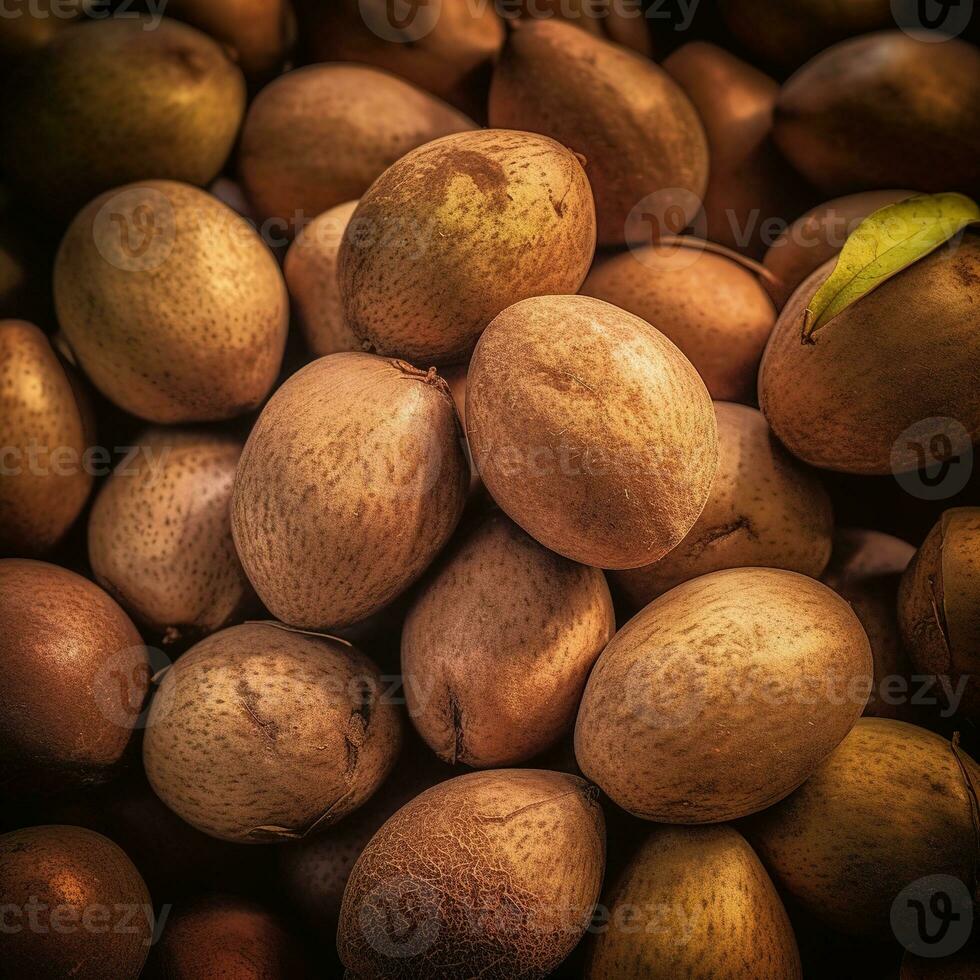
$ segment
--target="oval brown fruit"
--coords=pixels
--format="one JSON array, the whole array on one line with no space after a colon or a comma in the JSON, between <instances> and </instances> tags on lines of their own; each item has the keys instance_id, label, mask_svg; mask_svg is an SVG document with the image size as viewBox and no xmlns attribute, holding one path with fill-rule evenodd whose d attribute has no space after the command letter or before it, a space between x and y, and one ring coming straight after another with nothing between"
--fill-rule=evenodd
<instances>
[{"instance_id":1,"label":"oval brown fruit","mask_svg":"<svg viewBox=\"0 0 980 980\"><path fill-rule=\"evenodd\" d=\"M980 335L974 285L980 275L980 236L967 234L954 249L941 249L914 263L810 334L810 342L802 342L803 312L818 287L832 273L834 259L824 265L801 285L781 313L762 360L759 379L759 403L776 435L794 455L810 464L837 471L869 475L907 472L923 466L922 449L934 432L953 432L950 453L965 452L980 436L980 387L966 381L980 376ZM956 421L955 432L947 427L950 418Z\"/></svg>"},{"instance_id":2,"label":"oval brown fruit","mask_svg":"<svg viewBox=\"0 0 980 980\"><path fill-rule=\"evenodd\" d=\"M382 978L457 975L464 949L466 975L529 980L547 975L561 963L583 935L599 893L605 862L605 822L593 790L583 779L552 771L515 769L472 773L443 782L410 801L384 824L358 859L345 889L337 940L341 959L350 974ZM406 934L415 938L410 947L392 937L389 911L397 907Z\"/></svg>"},{"instance_id":3,"label":"oval brown fruit","mask_svg":"<svg viewBox=\"0 0 980 980\"><path fill-rule=\"evenodd\" d=\"M490 95L490 126L543 133L584 156L587 174L595 195L599 243L611 245L651 240L651 223L675 210L683 212L682 228L698 213L708 180L708 148L701 120L687 96L662 68L639 55L558 20L521 21L510 34L494 72Z\"/></svg>"},{"instance_id":4,"label":"oval brown fruit","mask_svg":"<svg viewBox=\"0 0 980 980\"><path fill-rule=\"evenodd\" d=\"M737 568L712 573L682 584L651 603L618 632L593 669L580 706L575 733L576 756L583 773L626 810L645 819L674 823L710 823L738 818L770 806L800 785L846 735L863 710L870 687L872 667L869 644L859 621L845 601L822 584L792 571L760 568Z\"/></svg>"},{"instance_id":5,"label":"oval brown fruit","mask_svg":"<svg viewBox=\"0 0 980 980\"><path fill-rule=\"evenodd\" d=\"M362 198L348 226L340 252L338 272L347 325L370 349L426 364L465 362L484 327L503 309L530 296L575 293L581 286L593 257L595 242L594 203L586 175L574 154L545 136L501 130L482 130L438 139L408 154L387 170Z\"/></svg>"},{"instance_id":6,"label":"oval brown fruit","mask_svg":"<svg viewBox=\"0 0 980 980\"><path fill-rule=\"evenodd\" d=\"M807 912L842 933L894 940L889 913L904 888L929 875L947 875L960 879L970 889L978 859L975 809L980 767L960 749L934 733L900 721L862 717L842 743L793 795L745 823L745 832L782 890Z\"/></svg>"},{"instance_id":7,"label":"oval brown fruit","mask_svg":"<svg viewBox=\"0 0 980 980\"><path fill-rule=\"evenodd\" d=\"M159 424L227 419L256 408L272 388L281 364L288 322L288 298L276 260L253 228L240 216L203 190L170 181L148 181L111 191L92 202L77 215L62 240L55 265L54 288L58 321L82 369L109 400L140 417Z\"/></svg>"},{"instance_id":8,"label":"oval brown fruit","mask_svg":"<svg viewBox=\"0 0 980 980\"><path fill-rule=\"evenodd\" d=\"M716 421L709 395L691 364L665 336L641 319L601 301L581 296L546 296L518 302L498 316L484 334L470 364L467 385L467 435L478 472L497 503L520 526L543 545L575 561L606 568L636 567L660 558L684 538L705 505L717 464Z\"/></svg>"},{"instance_id":9,"label":"oval brown fruit","mask_svg":"<svg viewBox=\"0 0 980 980\"><path fill-rule=\"evenodd\" d=\"M776 442L763 416L755 408L716 401L719 463L706 505L688 535L659 561L647 566L615 572L611 577L635 611L688 579L722 569L754 566L786 569L817 578L830 559L833 515L829 496L816 477L794 459Z\"/></svg>"},{"instance_id":10,"label":"oval brown fruit","mask_svg":"<svg viewBox=\"0 0 980 980\"><path fill-rule=\"evenodd\" d=\"M394 706L382 696L381 675L370 660L346 642L323 635L300 632L272 623L249 623L216 633L194 646L163 675L151 706L142 750L148 780L161 799L188 823L216 837L248 844L298 839L330 825L363 804L385 779L396 759L400 744L400 722Z\"/></svg>"},{"instance_id":11,"label":"oval brown fruit","mask_svg":"<svg viewBox=\"0 0 980 980\"><path fill-rule=\"evenodd\" d=\"M756 980L800 980L802 973L795 935L774 885L748 842L731 826L712 827L664 827L652 831L604 897L603 909L609 923L590 938L585 977L589 980L673 980L680 977L752 977Z\"/></svg>"},{"instance_id":12,"label":"oval brown fruit","mask_svg":"<svg viewBox=\"0 0 980 980\"><path fill-rule=\"evenodd\" d=\"M405 363L361 353L341 353L312 362L287 381L269 402L252 431L241 458L233 499L232 523L236 546L249 578L264 603L279 619L298 627L344 626L359 622L386 605L420 576L449 538L462 513L471 474L460 442L460 427L448 386L432 371L425 373Z\"/></svg>"},{"instance_id":13,"label":"oval brown fruit","mask_svg":"<svg viewBox=\"0 0 980 980\"><path fill-rule=\"evenodd\" d=\"M127 855L112 840L90 830L72 826L44 825L17 830L0 836L0 906L4 907L5 923L0 976L7 980L31 976L40 980L106 980L138 980L152 941L154 910L146 885Z\"/></svg>"}]
</instances>

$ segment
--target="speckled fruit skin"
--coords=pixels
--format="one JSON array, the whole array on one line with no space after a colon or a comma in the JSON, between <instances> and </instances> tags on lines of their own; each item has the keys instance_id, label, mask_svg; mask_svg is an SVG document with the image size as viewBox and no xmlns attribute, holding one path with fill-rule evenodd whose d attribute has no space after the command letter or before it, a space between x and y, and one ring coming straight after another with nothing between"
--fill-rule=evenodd
<instances>
[{"instance_id":1,"label":"speckled fruit skin","mask_svg":"<svg viewBox=\"0 0 980 980\"><path fill-rule=\"evenodd\" d=\"M317 360L292 376L273 396L254 427L241 458L233 498L232 524L236 547L253 586L272 614L291 625L308 628L349 626L379 610L417 579L450 537L462 513L469 481L469 467L461 446L459 424L447 384L432 371L424 373L403 362L360 353L341 353Z\"/></svg>"},{"instance_id":2,"label":"speckled fruit skin","mask_svg":"<svg viewBox=\"0 0 980 980\"><path fill-rule=\"evenodd\" d=\"M414 725L433 750L445 761L486 768L518 764L547 749L571 728L590 668L615 632L615 615L603 572L570 561L546 550L498 511L482 521L448 556L426 583L407 618L402 635L401 656L408 710Z\"/></svg>"},{"instance_id":3,"label":"speckled fruit skin","mask_svg":"<svg viewBox=\"0 0 980 980\"><path fill-rule=\"evenodd\" d=\"M230 508L233 485L242 445L237 438L208 430L155 428L145 431L135 443L135 458L126 458L100 489L89 518L88 543L90 565L98 581L139 621L168 642L203 636L223 627L247 610L255 597L237 555L231 533Z\"/></svg>"},{"instance_id":4,"label":"speckled fruit skin","mask_svg":"<svg viewBox=\"0 0 980 980\"><path fill-rule=\"evenodd\" d=\"M591 786L577 777L551 771L515 769L472 773L441 783L412 800L385 823L358 859L345 890L338 933L339 955L351 975L384 978L458 975L460 971L489 980L520 980L544 977L556 968L583 935L599 892L605 863L604 817Z\"/></svg>"},{"instance_id":5,"label":"speckled fruit skin","mask_svg":"<svg viewBox=\"0 0 980 980\"><path fill-rule=\"evenodd\" d=\"M0 147L6 172L36 206L67 215L107 189L146 178L164 178L206 185L225 164L240 124L245 104L245 84L241 73L215 41L191 27L163 17L154 29L132 15L84 22L60 33L39 55L9 101L6 123L0 130Z\"/></svg>"},{"instance_id":6,"label":"speckled fruit skin","mask_svg":"<svg viewBox=\"0 0 980 980\"><path fill-rule=\"evenodd\" d=\"M482 337L470 364L467 385L467 437L480 475L495 500L514 521L546 547L578 562L605 568L636 567L658 559L684 538L706 502L718 460L715 415L707 390L691 364L664 335L639 318L599 300L580 296L545 296L518 303L498 315Z\"/></svg>"},{"instance_id":7,"label":"speckled fruit skin","mask_svg":"<svg viewBox=\"0 0 980 980\"><path fill-rule=\"evenodd\" d=\"M0 693L0 788L12 790L19 786L45 789L106 780L120 765L149 684L149 669L140 634L120 607L97 585L71 571L48 563L21 559L0 560L0 672L4 678Z\"/></svg>"},{"instance_id":8,"label":"speckled fruit skin","mask_svg":"<svg viewBox=\"0 0 980 980\"><path fill-rule=\"evenodd\" d=\"M205 191L172 181L148 181L109 192L89 204L73 220L61 243L55 264L54 291L58 321L83 371L110 400L139 417L158 423L200 422L230 418L257 407L275 382L282 358L288 322L288 301L284 281L272 253L245 220ZM145 216L154 237L146 253L150 267L132 268L132 237L139 239L143 231L96 223L101 210L124 202L122 217Z\"/></svg>"},{"instance_id":9,"label":"speckled fruit skin","mask_svg":"<svg viewBox=\"0 0 980 980\"><path fill-rule=\"evenodd\" d=\"M755 408L724 402L714 402L718 432L719 466L705 507L687 536L671 551L652 565L612 573L612 578L635 611L682 582L713 571L747 566L781 568L818 578L831 554L833 516L830 498L818 479L789 455L773 437L763 416Z\"/></svg>"},{"instance_id":10,"label":"speckled fruit skin","mask_svg":"<svg viewBox=\"0 0 980 980\"><path fill-rule=\"evenodd\" d=\"M644 319L669 338L694 365L713 399L751 403L755 400L758 366L776 318L774 308L755 274L729 257L698 249L698 244L693 239L690 246L675 247L639 246L596 262L582 287L581 293L608 302Z\"/></svg>"},{"instance_id":11,"label":"speckled fruit skin","mask_svg":"<svg viewBox=\"0 0 980 980\"><path fill-rule=\"evenodd\" d=\"M580 706L575 733L575 755L583 772L626 810L645 819L671 823L710 823L738 818L770 806L799 786L846 735L864 707L871 681L871 652L865 632L847 603L822 584L795 572L762 568L737 568L712 573L682 584L649 605L618 632L593 669Z\"/></svg>"},{"instance_id":12,"label":"speckled fruit skin","mask_svg":"<svg viewBox=\"0 0 980 980\"><path fill-rule=\"evenodd\" d=\"M929 533L903 575L898 597L898 617L902 638L917 670L924 673L940 675L952 689L958 691L961 699L958 709L963 718L980 719L980 563L980 506L947 509Z\"/></svg>"},{"instance_id":13,"label":"speckled fruit skin","mask_svg":"<svg viewBox=\"0 0 980 980\"><path fill-rule=\"evenodd\" d=\"M922 464L918 441L899 439L907 428L931 418L951 417L965 428L972 442L980 438L980 386L965 381L980 376L980 333L977 329L976 285L980 280L980 236L967 233L954 249L943 248L913 264L811 334L813 343L801 343L803 312L819 285L830 275L836 261L830 260L803 282L782 311L763 357L759 379L759 404L776 435L793 454L812 465L842 472L869 475L915 470ZM967 450L969 446L954 446L954 453Z\"/></svg>"},{"instance_id":14,"label":"speckled fruit skin","mask_svg":"<svg viewBox=\"0 0 980 980\"><path fill-rule=\"evenodd\" d=\"M691 203L704 197L708 176L708 150L704 130L696 110L679 86L659 66L627 49L592 36L567 23L552 19L520 22L510 33L494 73L489 104L490 126L544 133L585 157L586 172L595 194L599 243L608 245L651 240L650 218L636 208L647 195L681 189L688 193L677 199L687 224L698 210Z\"/></svg>"},{"instance_id":15,"label":"speckled fruit skin","mask_svg":"<svg viewBox=\"0 0 980 980\"><path fill-rule=\"evenodd\" d=\"M585 977L589 980L676 980L681 977L721 980L800 980L802 973L795 935L781 901L765 869L747 841L734 828L723 825L712 827L666 827L653 830L602 901L607 911L602 929L591 938Z\"/></svg>"},{"instance_id":16,"label":"speckled fruit skin","mask_svg":"<svg viewBox=\"0 0 980 980\"><path fill-rule=\"evenodd\" d=\"M955 876L971 888L977 860L977 840L966 773L977 790L980 767L959 748L955 752L948 741L924 729L896 720L864 718L800 789L780 803L746 822L744 830L779 887L806 911L845 934L894 939L889 920L891 905L901 890L923 876L938 874Z\"/></svg>"},{"instance_id":17,"label":"speckled fruit skin","mask_svg":"<svg viewBox=\"0 0 980 980\"><path fill-rule=\"evenodd\" d=\"M177 660L163 677L152 703L142 753L148 780L162 800L187 822L213 836L246 844L298 839L332 824L361 805L382 783L395 761L400 743L400 723L393 704L382 699L381 675L370 660L344 641L283 628L277 624L255 623L228 628L207 638Z\"/></svg>"},{"instance_id":18,"label":"speckled fruit skin","mask_svg":"<svg viewBox=\"0 0 980 980\"><path fill-rule=\"evenodd\" d=\"M370 67L345 64L317 64L289 72L265 87L251 104L243 128L238 164L246 192L262 218L277 217L291 224L301 215L306 221L343 202L360 197L383 171L411 150L438 137L475 128L475 123L457 110L399 78Z\"/></svg>"},{"instance_id":19,"label":"speckled fruit skin","mask_svg":"<svg viewBox=\"0 0 980 980\"><path fill-rule=\"evenodd\" d=\"M586 276L595 248L595 220L592 193L580 162L570 151L544 136L503 130L484 130L445 137L410 152L388 169L362 198L345 233L340 252L338 274L346 319L352 331L371 349L426 365L466 361L483 329L501 310L529 296L576 293Z\"/></svg>"},{"instance_id":20,"label":"speckled fruit skin","mask_svg":"<svg viewBox=\"0 0 980 980\"><path fill-rule=\"evenodd\" d=\"M153 908L145 883L125 853L109 839L89 830L71 826L46 825L22 829L0 836L0 905L6 912L0 972L1 980L23 980L26 976L44 980L106 980L137 980L151 944Z\"/></svg>"},{"instance_id":21,"label":"speckled fruit skin","mask_svg":"<svg viewBox=\"0 0 980 980\"><path fill-rule=\"evenodd\" d=\"M0 555L35 555L44 553L61 539L85 505L93 479L83 463L88 444L82 412L69 378L44 334L35 325L19 320L0 320L0 446L4 447L4 470L0 486Z\"/></svg>"}]
</instances>

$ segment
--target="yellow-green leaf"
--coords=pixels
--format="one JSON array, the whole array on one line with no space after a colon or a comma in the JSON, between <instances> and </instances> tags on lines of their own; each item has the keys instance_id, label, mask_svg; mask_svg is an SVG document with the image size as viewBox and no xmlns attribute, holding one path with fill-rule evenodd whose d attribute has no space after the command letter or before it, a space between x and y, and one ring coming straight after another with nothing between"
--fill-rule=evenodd
<instances>
[{"instance_id":1,"label":"yellow-green leaf","mask_svg":"<svg viewBox=\"0 0 980 980\"><path fill-rule=\"evenodd\" d=\"M933 251L969 225L980 221L980 208L969 198L956 192L932 195L919 195L885 206L866 217L846 240L833 272L814 294L804 314L803 339L808 341L812 334L851 305L901 271Z\"/></svg>"}]
</instances>

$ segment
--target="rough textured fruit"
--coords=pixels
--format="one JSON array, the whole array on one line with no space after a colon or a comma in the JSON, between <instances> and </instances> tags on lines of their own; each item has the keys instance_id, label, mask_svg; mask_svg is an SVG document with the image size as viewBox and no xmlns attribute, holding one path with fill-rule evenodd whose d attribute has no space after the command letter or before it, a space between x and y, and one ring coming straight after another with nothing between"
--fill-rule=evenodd
<instances>
[{"instance_id":1,"label":"rough textured fruit","mask_svg":"<svg viewBox=\"0 0 980 980\"><path fill-rule=\"evenodd\" d=\"M371 67L343 64L311 65L285 74L263 89L250 106L242 133L239 162L245 192L262 218L277 218L289 228L298 228L327 209L361 196L379 175L409 151L440 136L475 128L473 122L455 109L401 79Z\"/></svg>"},{"instance_id":2,"label":"rough textured fruit","mask_svg":"<svg viewBox=\"0 0 980 980\"><path fill-rule=\"evenodd\" d=\"M639 246L595 263L580 292L608 302L643 318L667 336L694 365L713 399L754 402L759 361L775 322L775 309L754 273L727 256L700 250L695 240L687 238L688 246Z\"/></svg>"},{"instance_id":3,"label":"rough textured fruit","mask_svg":"<svg viewBox=\"0 0 980 980\"><path fill-rule=\"evenodd\" d=\"M599 241L603 244L650 241L650 213L662 218L674 205L685 215L681 227L694 218L704 194L708 176L708 151L704 130L696 110L681 89L659 66L623 47L602 40L559 20L522 21L510 34L495 70L491 88L489 116L491 126L543 133L584 156L587 173L595 195Z\"/></svg>"},{"instance_id":4,"label":"rough textured fruit","mask_svg":"<svg viewBox=\"0 0 980 980\"><path fill-rule=\"evenodd\" d=\"M231 535L230 506L241 441L215 431L156 428L143 433L129 455L104 484L92 508L88 529L89 560L96 578L136 618L168 642L205 635L223 627L246 611L254 596L237 555Z\"/></svg>"},{"instance_id":5,"label":"rough textured fruit","mask_svg":"<svg viewBox=\"0 0 980 980\"><path fill-rule=\"evenodd\" d=\"M138 978L151 944L153 908L145 883L125 853L113 842L99 834L78 827L49 825L25 828L0 836L0 904L4 909L5 923L0 978L14 980L29 976L43 980L103 980L107 977L130 980Z\"/></svg>"},{"instance_id":6,"label":"rough textured fruit","mask_svg":"<svg viewBox=\"0 0 980 980\"><path fill-rule=\"evenodd\" d=\"M870 687L872 667L868 639L849 605L824 585L791 571L741 567L712 573L682 584L653 602L618 632L593 669L581 703L575 731L575 753L581 769L618 804L641 818L672 823L705 823L734 819L766 808L802 784L848 732L863 709Z\"/></svg>"},{"instance_id":7,"label":"rough textured fruit","mask_svg":"<svg viewBox=\"0 0 980 980\"><path fill-rule=\"evenodd\" d=\"M613 580L634 609L640 609L661 594L690 579L719 569L755 566L786 569L818 578L830 558L833 517L829 496L816 477L798 463L775 441L763 416L755 408L716 401L719 463L706 506L683 541L657 562L647 566L613 573Z\"/></svg>"},{"instance_id":8,"label":"rough textured fruit","mask_svg":"<svg viewBox=\"0 0 980 980\"><path fill-rule=\"evenodd\" d=\"M120 766L150 681L147 658L138 632L121 608L99 586L64 568L38 561L8 559L0 561L0 718L0 790L22 786L43 789L104 781Z\"/></svg>"},{"instance_id":9,"label":"rough textured fruit","mask_svg":"<svg viewBox=\"0 0 980 980\"><path fill-rule=\"evenodd\" d=\"M643 320L601 301L581 296L549 296L526 300L503 311L485 332L470 363L467 385L467 435L478 471L494 499L513 520L546 547L581 563L609 568L636 567L658 559L684 538L705 505L717 464L716 423L708 393L693 367L669 340Z\"/></svg>"},{"instance_id":10,"label":"rough textured fruit","mask_svg":"<svg viewBox=\"0 0 980 980\"><path fill-rule=\"evenodd\" d=\"M593 791L582 779L554 771L516 769L471 773L442 783L416 797L385 823L358 859L345 890L337 943L343 964L353 976L406 977L456 975L463 954L467 976L539 978L555 969L582 937L600 890L605 858L604 820ZM401 929L393 935L389 915L397 908Z\"/></svg>"},{"instance_id":11,"label":"rough textured fruit","mask_svg":"<svg viewBox=\"0 0 980 980\"><path fill-rule=\"evenodd\" d=\"M844 41L818 54L783 86L775 110L774 138L785 155L802 175L830 196L905 185L926 192L959 191L976 196L980 183L976 161L980 151L980 50L957 38L938 43L916 38L894 29Z\"/></svg>"},{"instance_id":12,"label":"rough textured fruit","mask_svg":"<svg viewBox=\"0 0 980 980\"><path fill-rule=\"evenodd\" d=\"M216 837L246 843L298 839L330 825L362 804L382 783L396 760L400 742L399 718L392 704L382 698L381 675L370 660L346 642L265 623L253 623L230 628L208 637L178 659L163 677L152 703L143 749L144 766L151 785L164 802L188 823Z\"/></svg>"},{"instance_id":13,"label":"rough textured fruit","mask_svg":"<svg viewBox=\"0 0 980 980\"><path fill-rule=\"evenodd\" d=\"M290 378L273 396L253 429L242 455L234 492L232 522L236 546L248 576L263 602L279 619L299 627L345 626L362 620L390 602L423 572L451 535L461 515L470 474L460 441L459 424L448 387L433 371L426 373L401 362L359 353L341 353L315 361Z\"/></svg>"},{"instance_id":14,"label":"rough textured fruit","mask_svg":"<svg viewBox=\"0 0 980 980\"><path fill-rule=\"evenodd\" d=\"M592 193L579 160L570 151L544 136L508 131L486 130L449 136L407 154L381 176L361 200L349 224L341 247L338 272L346 319L352 331L371 348L425 365L466 361L483 329L500 311L526 297L577 292L587 273L595 247L595 220Z\"/></svg>"},{"instance_id":15,"label":"rough textured fruit","mask_svg":"<svg viewBox=\"0 0 980 980\"><path fill-rule=\"evenodd\" d=\"M82 369L105 395L121 407L152 422L171 423L225 419L256 408L274 383L280 366L288 321L288 300L281 274L271 253L249 223L212 196L189 185L166 181L147 181L107 193L93 201L76 216L62 240L55 267L54 290L59 323Z\"/></svg>"},{"instance_id":16,"label":"rough textured fruit","mask_svg":"<svg viewBox=\"0 0 980 980\"><path fill-rule=\"evenodd\" d=\"M801 285L781 313L762 360L759 381L759 404L778 438L801 460L827 469L869 475L914 470L922 465L923 434L931 435L930 420L953 418L966 430L966 438L951 439L951 453L963 452L980 437L980 387L966 381L980 375L980 342L974 286L980 274L980 236L967 234L954 249L941 249L905 269L811 334L813 343L801 343L803 310L818 287L833 269L833 260L824 265Z\"/></svg>"},{"instance_id":17,"label":"rough textured fruit","mask_svg":"<svg viewBox=\"0 0 980 980\"><path fill-rule=\"evenodd\" d=\"M849 735L807 781L790 797L746 823L745 831L780 888L808 912L842 933L893 939L889 911L900 892L921 877L939 874L952 875L971 888L978 855L974 809L980 769L969 756L936 734L900 721L868 718L859 720ZM968 789L967 776L975 788Z\"/></svg>"},{"instance_id":18,"label":"rough textured fruit","mask_svg":"<svg viewBox=\"0 0 980 980\"><path fill-rule=\"evenodd\" d=\"M615 619L608 589L602 571L577 564L546 550L498 511L465 537L427 581L408 616L402 635L402 666L409 716L428 744L444 761L484 768L518 764L549 748L570 729L591 667L615 631Z\"/></svg>"},{"instance_id":19,"label":"rough textured fruit","mask_svg":"<svg viewBox=\"0 0 980 980\"><path fill-rule=\"evenodd\" d=\"M590 940L586 980L673 980L680 977L714 978L748 976L762 980L800 980L802 973L795 936L781 901L769 877L750 845L735 829L724 825L716 827L669 827L653 830L603 900L607 920Z\"/></svg>"},{"instance_id":20,"label":"rough textured fruit","mask_svg":"<svg viewBox=\"0 0 980 980\"><path fill-rule=\"evenodd\" d=\"M130 12L129 16L88 21L64 30L36 56L17 88L8 91L4 125L0 126L0 149L3 169L35 206L67 215L109 188L148 178L173 179L204 186L218 173L228 157L244 111L245 87L241 73L214 41L192 27L164 18L153 29Z\"/></svg>"},{"instance_id":21,"label":"rough textured fruit","mask_svg":"<svg viewBox=\"0 0 980 980\"><path fill-rule=\"evenodd\" d=\"M92 476L86 466L88 442L83 412L68 374L43 333L34 325L20 320L0 320L0 444L3 448L3 476L0 482L0 554L43 554L61 539L83 508L92 485Z\"/></svg>"}]
</instances>

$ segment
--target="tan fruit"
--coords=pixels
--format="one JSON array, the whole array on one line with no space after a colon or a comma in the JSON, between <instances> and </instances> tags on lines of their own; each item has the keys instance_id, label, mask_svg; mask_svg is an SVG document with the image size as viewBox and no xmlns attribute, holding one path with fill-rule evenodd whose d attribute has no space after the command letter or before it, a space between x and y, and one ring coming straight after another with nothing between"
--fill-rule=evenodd
<instances>
[{"instance_id":1,"label":"tan fruit","mask_svg":"<svg viewBox=\"0 0 980 980\"><path fill-rule=\"evenodd\" d=\"M240 124L245 105L245 86L241 73L215 42L192 27L164 18L150 30L150 20L129 16L83 22L63 31L37 56L18 88L0 132L0 144L7 173L36 206L68 215L101 192L134 181L154 178L178 180L202 186L210 181L225 163Z\"/></svg>"},{"instance_id":2,"label":"tan fruit","mask_svg":"<svg viewBox=\"0 0 980 980\"><path fill-rule=\"evenodd\" d=\"M245 191L262 219L276 218L287 229L295 230L328 209L361 196L382 172L411 150L441 136L475 128L473 122L457 110L403 80L373 68L343 63L308 66L285 74L263 89L250 106L242 133L239 164Z\"/></svg>"},{"instance_id":3,"label":"tan fruit","mask_svg":"<svg viewBox=\"0 0 980 980\"><path fill-rule=\"evenodd\" d=\"M975 826L975 801L980 769L962 750L927 730L898 721L865 717L860 719L847 737L799 790L787 799L747 822L745 831L781 889L808 912L843 933L892 939L890 911L901 891L923 877L942 874L957 877L970 889L978 856Z\"/></svg>"},{"instance_id":4,"label":"tan fruit","mask_svg":"<svg viewBox=\"0 0 980 980\"><path fill-rule=\"evenodd\" d=\"M364 803L384 780L396 760L400 743L400 722L394 706L384 698L381 677L373 662L343 640L292 630L273 623L252 623L226 629L199 642L164 674L152 703L142 752L148 780L165 804L198 829L222 839L248 843L296 840L332 824Z\"/></svg>"},{"instance_id":5,"label":"tan fruit","mask_svg":"<svg viewBox=\"0 0 980 980\"><path fill-rule=\"evenodd\" d=\"M233 545L229 505L242 443L234 437L201 430L150 429L141 436L132 450L102 487L90 514L88 530L89 561L98 581L137 619L169 642L206 635L225 626L244 613L255 598Z\"/></svg>"},{"instance_id":6,"label":"tan fruit","mask_svg":"<svg viewBox=\"0 0 980 980\"><path fill-rule=\"evenodd\" d=\"M451 396L443 379L400 362L358 353L344 353L317 360L294 375L273 396L254 427L242 455L233 498L232 526L237 549L253 586L272 613L291 625L309 628L352 625L382 608L418 578L449 538L461 514L470 477Z\"/></svg>"},{"instance_id":7,"label":"tan fruit","mask_svg":"<svg viewBox=\"0 0 980 980\"><path fill-rule=\"evenodd\" d=\"M408 616L402 635L401 657L409 717L428 744L444 761L485 768L519 764L546 750L571 728L590 668L615 632L615 619L609 591L601 571L576 564L546 550L498 511L485 519L459 543L425 585Z\"/></svg>"},{"instance_id":8,"label":"tan fruit","mask_svg":"<svg viewBox=\"0 0 980 980\"><path fill-rule=\"evenodd\" d=\"M953 249L941 249L913 264L812 333L812 342L801 343L803 311L816 290L832 271L834 260L825 264L800 286L780 315L762 360L759 381L759 403L776 435L794 455L813 465L843 472L871 475L906 472L922 466L922 439L951 416L966 433L951 441L951 453L962 453L980 437L980 387L966 381L980 375L980 340L973 283L980 274L980 236L969 234Z\"/></svg>"},{"instance_id":9,"label":"tan fruit","mask_svg":"<svg viewBox=\"0 0 980 980\"><path fill-rule=\"evenodd\" d=\"M830 558L833 517L829 496L816 477L798 463L774 439L762 415L751 407L716 401L719 464L705 508L684 540L660 560L648 566L613 573L613 580L634 609L640 609L661 594L690 579L716 570L753 566L781 568L818 578Z\"/></svg>"},{"instance_id":10,"label":"tan fruit","mask_svg":"<svg viewBox=\"0 0 980 980\"><path fill-rule=\"evenodd\" d=\"M557 20L523 21L510 33L494 75L490 96L490 126L543 133L583 155L596 202L599 241L603 244L650 241L651 215L663 216L675 208L683 213L682 228L696 215L705 191L708 174L708 151L703 126L691 102L666 72L647 59Z\"/></svg>"},{"instance_id":11,"label":"tan fruit","mask_svg":"<svg viewBox=\"0 0 980 980\"><path fill-rule=\"evenodd\" d=\"M851 608L826 586L794 572L758 567L718 571L682 584L647 606L616 635L593 669L580 707L575 734L576 757L583 772L625 809L641 818L672 823L710 823L738 818L768 807L799 786L846 735L863 709L870 687L872 667L868 640Z\"/></svg>"},{"instance_id":12,"label":"tan fruit","mask_svg":"<svg viewBox=\"0 0 980 980\"><path fill-rule=\"evenodd\" d=\"M546 137L509 131L484 130L444 137L406 155L382 175L361 200L346 231L339 258L339 278L346 319L352 331L378 353L405 357L422 365L465 362L484 327L503 309L530 296L576 293L587 274L596 243L593 197L581 163L571 152Z\"/></svg>"},{"instance_id":13,"label":"tan fruit","mask_svg":"<svg viewBox=\"0 0 980 980\"><path fill-rule=\"evenodd\" d=\"M81 408L65 370L44 334L34 325L20 320L0 320L0 444L3 448L3 476L0 482L0 554L40 555L55 545L64 535L84 506L92 485L92 474L86 465L88 444Z\"/></svg>"},{"instance_id":14,"label":"tan fruit","mask_svg":"<svg viewBox=\"0 0 980 980\"><path fill-rule=\"evenodd\" d=\"M467 386L467 434L478 472L501 509L544 546L575 561L606 568L636 567L660 558L684 538L705 505L717 464L716 423L710 397L692 366L669 340L643 320L601 301L581 296L544 296L518 303L499 315L484 334L470 364Z\"/></svg>"},{"instance_id":15,"label":"tan fruit","mask_svg":"<svg viewBox=\"0 0 980 980\"><path fill-rule=\"evenodd\" d=\"M581 292L625 309L650 323L667 336L694 365L713 399L754 402L759 361L775 322L775 310L755 274L731 258L708 251L700 251L695 241L688 238L689 246L643 246L597 261L582 287Z\"/></svg>"},{"instance_id":16,"label":"tan fruit","mask_svg":"<svg viewBox=\"0 0 980 980\"><path fill-rule=\"evenodd\" d=\"M54 290L59 323L82 369L105 395L121 407L152 422L173 423L226 419L256 408L273 385L281 363L288 321L288 303L285 286L273 255L246 221L212 196L189 185L166 181L148 181L107 193L78 213L62 240L55 267Z\"/></svg>"},{"instance_id":17,"label":"tan fruit","mask_svg":"<svg viewBox=\"0 0 980 980\"><path fill-rule=\"evenodd\" d=\"M383 825L359 858L345 888L337 946L350 975L380 977L458 976L464 954L466 975L524 980L546 976L562 962L584 933L600 888L606 856L603 814L590 787L580 778L550 771L516 769L471 773L439 784L408 803ZM391 912L396 909L400 921L397 933L392 928Z\"/></svg>"},{"instance_id":18,"label":"tan fruit","mask_svg":"<svg viewBox=\"0 0 980 980\"><path fill-rule=\"evenodd\" d=\"M615 0L520 0L519 5L522 16L534 19L560 18L594 36L623 45L647 57L653 57L653 44L643 12L639 5L624 4Z\"/></svg>"},{"instance_id":19,"label":"tan fruit","mask_svg":"<svg viewBox=\"0 0 980 980\"><path fill-rule=\"evenodd\" d=\"M591 939L585 976L589 980L670 980L680 977L703 978L753 977L757 980L800 980L802 973L796 939L781 901L763 866L745 839L733 828L723 825L715 827L667 827L653 831L630 861L603 902L604 921Z\"/></svg>"}]
</instances>

